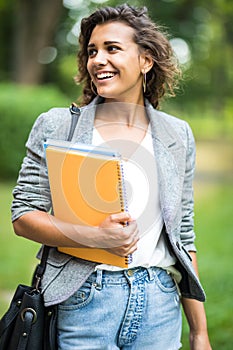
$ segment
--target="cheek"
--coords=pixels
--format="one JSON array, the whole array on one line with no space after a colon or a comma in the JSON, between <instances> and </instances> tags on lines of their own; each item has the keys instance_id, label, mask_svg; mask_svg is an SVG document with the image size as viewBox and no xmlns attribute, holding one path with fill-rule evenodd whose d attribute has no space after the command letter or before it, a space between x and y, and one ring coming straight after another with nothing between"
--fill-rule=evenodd
<instances>
[{"instance_id":1,"label":"cheek","mask_svg":"<svg viewBox=\"0 0 233 350\"><path fill-rule=\"evenodd\" d=\"M91 74L91 63L89 59L87 62L87 63L86 67L89 74L90 76Z\"/></svg>"},{"instance_id":2,"label":"cheek","mask_svg":"<svg viewBox=\"0 0 233 350\"><path fill-rule=\"evenodd\" d=\"M131 61L131 65L130 63L128 63L126 72L127 78L131 80L138 79L141 75L141 71L138 66L133 65Z\"/></svg>"}]
</instances>

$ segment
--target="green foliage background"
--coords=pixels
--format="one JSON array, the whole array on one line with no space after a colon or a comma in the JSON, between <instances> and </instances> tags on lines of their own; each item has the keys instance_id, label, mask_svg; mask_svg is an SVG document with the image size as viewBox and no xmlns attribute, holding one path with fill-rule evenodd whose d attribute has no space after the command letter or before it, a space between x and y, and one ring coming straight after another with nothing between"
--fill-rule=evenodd
<instances>
[{"instance_id":1,"label":"green foliage background","mask_svg":"<svg viewBox=\"0 0 233 350\"><path fill-rule=\"evenodd\" d=\"M0 178L5 179L15 179L24 155L25 153L25 143L33 123L39 114L46 111L54 106L67 106L68 108L70 102L66 96L54 86L21 86L9 83L2 83L0 86L0 113L1 117L0 140L0 162L1 166L0 171Z\"/></svg>"}]
</instances>

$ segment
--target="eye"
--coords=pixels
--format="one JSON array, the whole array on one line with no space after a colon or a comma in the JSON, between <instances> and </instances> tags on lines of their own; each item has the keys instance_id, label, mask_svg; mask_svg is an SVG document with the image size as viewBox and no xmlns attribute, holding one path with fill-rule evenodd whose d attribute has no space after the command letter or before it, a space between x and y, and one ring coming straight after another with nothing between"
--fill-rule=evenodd
<instances>
[{"instance_id":1,"label":"eye","mask_svg":"<svg viewBox=\"0 0 233 350\"><path fill-rule=\"evenodd\" d=\"M108 49L109 52L115 52L120 50L120 48L118 46L114 45L109 45L107 49Z\"/></svg>"},{"instance_id":2,"label":"eye","mask_svg":"<svg viewBox=\"0 0 233 350\"><path fill-rule=\"evenodd\" d=\"M89 48L87 52L88 56L89 57L94 57L96 55L97 51L96 49L92 48L90 48L90 50Z\"/></svg>"}]
</instances>

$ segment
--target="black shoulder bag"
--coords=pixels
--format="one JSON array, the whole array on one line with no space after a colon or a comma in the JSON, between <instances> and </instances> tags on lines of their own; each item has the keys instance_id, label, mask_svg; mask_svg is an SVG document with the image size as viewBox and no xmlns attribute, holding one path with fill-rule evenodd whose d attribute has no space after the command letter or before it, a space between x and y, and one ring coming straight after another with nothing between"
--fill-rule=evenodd
<instances>
[{"instance_id":1,"label":"black shoulder bag","mask_svg":"<svg viewBox=\"0 0 233 350\"><path fill-rule=\"evenodd\" d=\"M44 305L43 296L40 289L40 282L45 270L50 247L48 246L44 246L40 263L37 266L33 276L32 286L18 285L8 310L0 321L0 350L57 350L56 322L57 314L57 306L45 307ZM80 114L80 110L75 104L71 104L70 111L72 116L69 134L67 140L71 141Z\"/></svg>"}]
</instances>

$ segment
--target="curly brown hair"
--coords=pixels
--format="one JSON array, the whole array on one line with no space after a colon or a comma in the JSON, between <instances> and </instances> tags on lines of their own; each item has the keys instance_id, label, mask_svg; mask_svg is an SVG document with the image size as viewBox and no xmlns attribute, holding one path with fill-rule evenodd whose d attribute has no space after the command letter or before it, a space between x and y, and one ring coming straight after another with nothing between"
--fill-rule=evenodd
<instances>
[{"instance_id":1,"label":"curly brown hair","mask_svg":"<svg viewBox=\"0 0 233 350\"><path fill-rule=\"evenodd\" d=\"M108 22L122 22L134 29L134 42L142 49L147 51L151 56L154 62L153 66L147 74L146 79L147 82L145 96L155 108L158 108L160 99L165 95L171 96L175 96L175 91L178 86L179 77L181 76L181 71L170 44L167 35L160 25L156 24L149 18L146 7L138 8L124 4L114 7L105 7L97 10L87 18L83 18L81 22L81 29L79 37L78 66L78 73L74 80L78 83L83 83L83 94L81 97L81 104L84 105L88 104L94 99L95 95L91 88L91 79L87 70L87 63L88 59L87 48L92 32L96 25L102 24Z\"/></svg>"}]
</instances>

